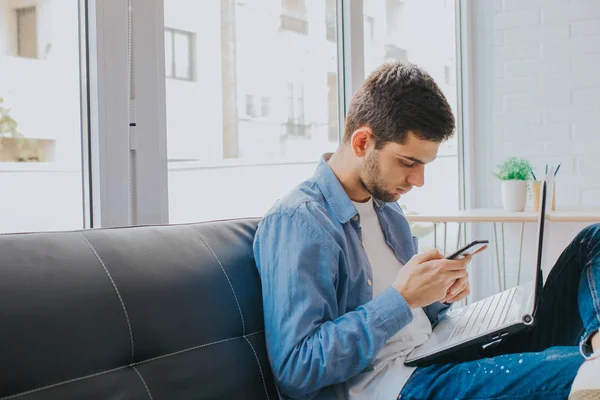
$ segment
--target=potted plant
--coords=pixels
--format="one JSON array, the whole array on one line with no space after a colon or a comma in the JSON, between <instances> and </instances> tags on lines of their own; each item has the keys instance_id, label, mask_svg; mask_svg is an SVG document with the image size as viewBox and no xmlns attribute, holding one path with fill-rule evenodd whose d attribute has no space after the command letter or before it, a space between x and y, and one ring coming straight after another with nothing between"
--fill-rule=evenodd
<instances>
[{"instance_id":1,"label":"potted plant","mask_svg":"<svg viewBox=\"0 0 600 400\"><path fill-rule=\"evenodd\" d=\"M527 199L527 183L532 173L532 166L527 160L514 157L510 157L501 164L497 166L498 170L494 175L501 180L502 201L505 210L513 212L518 211L524 211Z\"/></svg>"},{"instance_id":2,"label":"potted plant","mask_svg":"<svg viewBox=\"0 0 600 400\"><path fill-rule=\"evenodd\" d=\"M54 161L55 147L55 139L31 138L27 138L17 130L18 124L10 114L11 110L2 106L4 99L0 96L0 162L47 162Z\"/></svg>"},{"instance_id":3,"label":"potted plant","mask_svg":"<svg viewBox=\"0 0 600 400\"><path fill-rule=\"evenodd\" d=\"M3 107L1 105L5 100L0 96L0 137L10 137L17 138L22 136L17 130L18 123L9 115L11 110Z\"/></svg>"}]
</instances>

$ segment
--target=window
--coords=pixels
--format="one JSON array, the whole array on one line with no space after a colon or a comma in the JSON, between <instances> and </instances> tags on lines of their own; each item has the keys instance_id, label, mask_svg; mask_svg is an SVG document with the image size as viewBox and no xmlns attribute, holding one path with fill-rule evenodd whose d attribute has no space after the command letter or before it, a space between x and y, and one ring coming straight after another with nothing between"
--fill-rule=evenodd
<instances>
[{"instance_id":1,"label":"window","mask_svg":"<svg viewBox=\"0 0 600 400\"><path fill-rule=\"evenodd\" d=\"M302 85L296 85L291 83L287 85L288 99L288 115L286 123L286 133L288 136L307 137L310 133L305 124L304 111L304 89Z\"/></svg>"},{"instance_id":2,"label":"window","mask_svg":"<svg viewBox=\"0 0 600 400\"><path fill-rule=\"evenodd\" d=\"M16 25L17 51L18 56L29 58L38 58L38 37L37 17L36 6L16 9L16 17L17 21Z\"/></svg>"},{"instance_id":3,"label":"window","mask_svg":"<svg viewBox=\"0 0 600 400\"><path fill-rule=\"evenodd\" d=\"M173 51L174 53L173 44L173 34L171 30L165 28L165 74L168 79L174 77L174 62Z\"/></svg>"},{"instance_id":4,"label":"window","mask_svg":"<svg viewBox=\"0 0 600 400\"><path fill-rule=\"evenodd\" d=\"M261 97L261 117L269 117L270 115L270 106L271 108L270 101L271 99L267 97Z\"/></svg>"},{"instance_id":5,"label":"window","mask_svg":"<svg viewBox=\"0 0 600 400\"><path fill-rule=\"evenodd\" d=\"M386 62L409 61L407 50L399 47L393 44L385 44L385 52L384 61Z\"/></svg>"},{"instance_id":6,"label":"window","mask_svg":"<svg viewBox=\"0 0 600 400\"><path fill-rule=\"evenodd\" d=\"M263 96L258 96L247 94L245 97L245 117L250 118L265 118L270 116L271 112L271 98Z\"/></svg>"},{"instance_id":7,"label":"window","mask_svg":"<svg viewBox=\"0 0 600 400\"><path fill-rule=\"evenodd\" d=\"M453 69L451 66L447 65L444 68L444 80L446 85L453 85L454 83L454 78Z\"/></svg>"},{"instance_id":8,"label":"window","mask_svg":"<svg viewBox=\"0 0 600 400\"><path fill-rule=\"evenodd\" d=\"M321 155L336 150L338 143L337 42L328 40L325 30L326 1L291 1L164 0L164 22L173 30L190 31L196 38L197 54L202 54L202 68L196 70L194 82L184 85L172 79L166 79L166 105L169 221L173 223L263 215L275 201L312 174ZM299 24L282 26L282 16L290 17L287 22ZM320 29L307 29L309 24Z\"/></svg>"},{"instance_id":9,"label":"window","mask_svg":"<svg viewBox=\"0 0 600 400\"><path fill-rule=\"evenodd\" d=\"M281 30L287 30L306 35L308 34L308 27L307 12L305 0L282 0L281 25Z\"/></svg>"},{"instance_id":10,"label":"window","mask_svg":"<svg viewBox=\"0 0 600 400\"><path fill-rule=\"evenodd\" d=\"M335 0L326 0L326 36L327 40L331 42L335 42L337 34L336 27L336 7Z\"/></svg>"},{"instance_id":11,"label":"window","mask_svg":"<svg viewBox=\"0 0 600 400\"><path fill-rule=\"evenodd\" d=\"M38 7L12 8L14 4L33 3L29 1L5 1L0 4L0 94L0 232L15 232L80 229L84 227L84 176L82 169L82 109L88 109L81 102L81 80L80 61L86 57L80 54L80 35L79 6L77 1L48 0Z\"/></svg>"},{"instance_id":12,"label":"window","mask_svg":"<svg viewBox=\"0 0 600 400\"><path fill-rule=\"evenodd\" d=\"M370 16L365 16L364 18L364 22L365 40L370 40L368 41L372 42L375 40L374 23L374 17Z\"/></svg>"},{"instance_id":13,"label":"window","mask_svg":"<svg viewBox=\"0 0 600 400\"><path fill-rule=\"evenodd\" d=\"M365 73L368 74L385 61L409 61L418 65L426 70L438 84L455 112L457 103L457 89L454 77L456 44L455 37L455 6L447 7L445 1L433 2L387 0L379 2L363 2L363 12L365 19L364 44L365 57L364 61ZM451 140L441 145L437 159L425 168L425 187L415 189L408 195L400 200L407 212L437 210L444 209L449 211L459 209L459 164L456 134ZM425 245L432 245L432 232L430 228L421 241ZM378 34L373 36L370 26L386 25L387 29L380 30ZM443 187L445 201L441 203L436 201L436 194ZM449 234L456 231L449 228ZM449 0L453 5L455 0ZM450 242L455 239L449 237Z\"/></svg>"},{"instance_id":14,"label":"window","mask_svg":"<svg viewBox=\"0 0 600 400\"><path fill-rule=\"evenodd\" d=\"M246 103L245 112L248 117L255 117L257 116L255 104L255 100L253 95L246 95Z\"/></svg>"},{"instance_id":15,"label":"window","mask_svg":"<svg viewBox=\"0 0 600 400\"><path fill-rule=\"evenodd\" d=\"M339 130L338 115L338 95L337 74L329 72L327 75L328 95L328 137L329 141L333 142L337 141L340 134Z\"/></svg>"},{"instance_id":16,"label":"window","mask_svg":"<svg viewBox=\"0 0 600 400\"><path fill-rule=\"evenodd\" d=\"M406 14L405 5L398 0L386 0L386 15L385 13L387 19L386 24L387 28L387 32L389 36L401 35L404 27L405 18Z\"/></svg>"},{"instance_id":17,"label":"window","mask_svg":"<svg viewBox=\"0 0 600 400\"><path fill-rule=\"evenodd\" d=\"M195 37L194 33L169 28L165 28L165 74L167 78L171 78L189 81L193 81L195 69L194 50Z\"/></svg>"}]
</instances>

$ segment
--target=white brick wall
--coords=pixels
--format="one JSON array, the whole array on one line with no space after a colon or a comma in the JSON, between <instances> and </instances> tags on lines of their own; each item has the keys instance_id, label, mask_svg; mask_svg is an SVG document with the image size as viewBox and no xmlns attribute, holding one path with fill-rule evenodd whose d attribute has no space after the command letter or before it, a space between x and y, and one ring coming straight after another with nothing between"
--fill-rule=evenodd
<instances>
[{"instance_id":1,"label":"white brick wall","mask_svg":"<svg viewBox=\"0 0 600 400\"><path fill-rule=\"evenodd\" d=\"M475 102L481 100L491 113L475 114L480 126L485 127L484 132L491 132L495 129L501 129L501 140L475 140L483 146L493 143L489 165L478 166L490 171L505 158L513 155L529 158L541 176L545 163L563 163L557 179L557 199L560 206L579 206L585 203L600 206L600 196L593 198L600 188L600 171L595 170L595 179L575 179L578 174L592 175L589 164L594 158L600 160L600 144L596 139L600 138L600 0L499 0L494 3L485 1L476 2L477 16L485 19L474 27L473 35L482 35L478 45L486 48L480 57L474 50L476 73L489 78L491 84L485 89L476 88ZM501 206L498 185L493 185L492 197L483 196L477 200L484 205ZM490 174L483 174L482 179L488 179Z\"/></svg>"},{"instance_id":2,"label":"white brick wall","mask_svg":"<svg viewBox=\"0 0 600 400\"><path fill-rule=\"evenodd\" d=\"M501 207L500 183L491 174L497 165L510 156L526 157L535 165L538 177L543 175L545 164L562 164L557 180L557 207L600 207L600 0L478 0L466 2L471 9L471 70L473 75L469 77L472 95L471 111L473 122L471 134L474 145L473 188L474 192L473 207ZM496 290L495 270L493 249L476 262L481 264L473 268L474 292L475 299ZM558 254L583 225L562 225L550 224L545 267L552 265ZM519 226L508 224L505 229L509 285L514 284L518 246ZM524 265L532 265L535 228L532 223L526 230ZM493 239L492 230L480 223L474 233L479 238Z\"/></svg>"}]
</instances>

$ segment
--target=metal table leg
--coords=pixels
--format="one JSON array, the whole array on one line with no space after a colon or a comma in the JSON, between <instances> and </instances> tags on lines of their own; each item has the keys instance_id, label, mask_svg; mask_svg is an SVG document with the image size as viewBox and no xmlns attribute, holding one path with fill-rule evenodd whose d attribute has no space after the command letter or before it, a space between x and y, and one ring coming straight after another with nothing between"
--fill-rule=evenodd
<instances>
[{"instance_id":1,"label":"metal table leg","mask_svg":"<svg viewBox=\"0 0 600 400\"><path fill-rule=\"evenodd\" d=\"M433 224L434 228L434 248L438 249L437 248L437 223L434 222Z\"/></svg>"},{"instance_id":2,"label":"metal table leg","mask_svg":"<svg viewBox=\"0 0 600 400\"><path fill-rule=\"evenodd\" d=\"M501 225L502 245L502 259L503 279L503 290L506 290L507 287L506 282L506 260L505 245L504 226L504 222L502 222Z\"/></svg>"},{"instance_id":3,"label":"metal table leg","mask_svg":"<svg viewBox=\"0 0 600 400\"><path fill-rule=\"evenodd\" d=\"M459 221L457 224L458 224L457 240L456 249L458 249L461 247L461 243L462 225L463 223ZM460 301L460 306L463 307L469 304L469 296L466 297Z\"/></svg>"},{"instance_id":4,"label":"metal table leg","mask_svg":"<svg viewBox=\"0 0 600 400\"><path fill-rule=\"evenodd\" d=\"M502 289L502 283L500 269L500 259L499 248L497 230L497 224L495 221L493 224L494 234L494 238L496 253L496 261L497 267L498 281L499 291L503 290Z\"/></svg>"},{"instance_id":5,"label":"metal table leg","mask_svg":"<svg viewBox=\"0 0 600 400\"><path fill-rule=\"evenodd\" d=\"M524 226L525 226L524 222L521 223L520 240L519 257L518 262L517 281L517 285L521 284L520 283L521 272L522 256L523 247L524 233Z\"/></svg>"},{"instance_id":6,"label":"metal table leg","mask_svg":"<svg viewBox=\"0 0 600 400\"><path fill-rule=\"evenodd\" d=\"M444 222L444 241L443 254L446 255L447 249L447 222Z\"/></svg>"}]
</instances>

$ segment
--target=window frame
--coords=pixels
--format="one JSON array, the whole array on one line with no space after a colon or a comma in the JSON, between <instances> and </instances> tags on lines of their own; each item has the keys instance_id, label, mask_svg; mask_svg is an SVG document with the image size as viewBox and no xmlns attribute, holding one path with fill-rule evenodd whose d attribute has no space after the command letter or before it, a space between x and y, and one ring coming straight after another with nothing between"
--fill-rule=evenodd
<instances>
[{"instance_id":1,"label":"window frame","mask_svg":"<svg viewBox=\"0 0 600 400\"><path fill-rule=\"evenodd\" d=\"M90 70L96 69L96 81L90 84L91 113L90 124L92 131L90 137L92 176L93 206L103 227L128 224L127 212L134 213L133 223L168 223L168 170L253 166L257 165L308 164L317 161L304 157L300 159L248 160L224 160L220 163L192 160L175 163L167 162L166 102L165 91L164 0L131 0L134 12L133 37L133 58L145 60L134 64L134 75L135 98L131 101L136 128L132 151L130 147L127 125L130 121L126 111L128 103L126 91L127 73L127 46L122 42L127 33L126 7L121 0L80 0L89 3L90 9L96 10L96 60L91 57ZM363 0L336 0L336 8L338 119L338 140L342 140L342 127L350 99L365 79L364 60L364 41ZM466 97L461 76L467 72L462 57L465 33L460 28L466 0L456 0L457 14L457 53L456 78L458 93L458 127L461 205L465 205L465 144L463 120L468 117L462 103ZM129 164L133 166L130 177L124 176ZM133 188L130 200L125 194L129 186Z\"/></svg>"},{"instance_id":2,"label":"window frame","mask_svg":"<svg viewBox=\"0 0 600 400\"><path fill-rule=\"evenodd\" d=\"M37 3L32 5L13 9L16 20L15 27L16 25L16 55L20 57L32 59L40 59L38 44L39 23L38 22L38 7ZM21 19L24 15L33 14L35 31L34 35L35 45L35 56L22 55L22 50Z\"/></svg>"},{"instance_id":3,"label":"window frame","mask_svg":"<svg viewBox=\"0 0 600 400\"><path fill-rule=\"evenodd\" d=\"M175 28L165 27L164 29L165 33L169 32L171 36L171 46L170 48L172 53L171 58L172 62L170 75L165 74L165 78L190 82L196 82L196 58L195 53L196 37L195 33ZM175 44L177 35L182 35L187 39L188 55L187 53L188 61L188 76L186 77L178 76L177 71L176 53L177 53Z\"/></svg>"}]
</instances>

